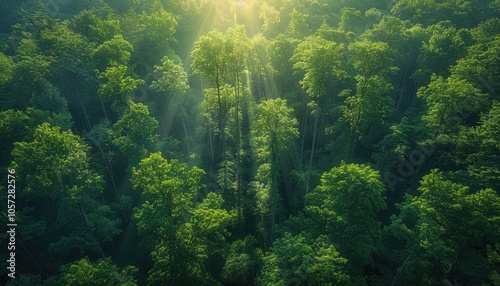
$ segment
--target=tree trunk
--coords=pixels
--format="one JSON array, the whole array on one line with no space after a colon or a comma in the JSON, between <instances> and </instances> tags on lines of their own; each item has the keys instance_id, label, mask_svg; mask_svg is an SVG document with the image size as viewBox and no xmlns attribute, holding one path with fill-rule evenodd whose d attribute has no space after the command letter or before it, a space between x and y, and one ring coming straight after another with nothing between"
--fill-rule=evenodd
<instances>
[{"instance_id":1,"label":"tree trunk","mask_svg":"<svg viewBox=\"0 0 500 286\"><path fill-rule=\"evenodd\" d=\"M416 249L413 249L412 251L405 260L402 266L399 268L397 273L394 278L391 284L391 286L396 286L398 280L402 274L403 271L407 264L411 259L415 253L416 251Z\"/></svg>"},{"instance_id":2,"label":"tree trunk","mask_svg":"<svg viewBox=\"0 0 500 286\"><path fill-rule=\"evenodd\" d=\"M103 251L100 243L97 238L97 237L95 238L98 244L98 251L102 259L106 258L106 257ZM87 216L82 206L81 209L81 210L85 220L87 227L90 227Z\"/></svg>"},{"instance_id":3,"label":"tree trunk","mask_svg":"<svg viewBox=\"0 0 500 286\"><path fill-rule=\"evenodd\" d=\"M187 130L186 127L184 119L181 119L182 122L185 135L185 139L188 155L189 157L190 153L190 148L189 143L187 138L188 138Z\"/></svg>"},{"instance_id":4,"label":"tree trunk","mask_svg":"<svg viewBox=\"0 0 500 286\"><path fill-rule=\"evenodd\" d=\"M19 237L17 238L21 245L24 250L33 261L34 262L36 267L45 278L48 278L49 276L41 267L36 259L30 252L25 245L22 240Z\"/></svg>"},{"instance_id":5,"label":"tree trunk","mask_svg":"<svg viewBox=\"0 0 500 286\"><path fill-rule=\"evenodd\" d=\"M309 190L310 176L312 168L312 164L314 155L314 152L316 140L317 127L318 119L318 114L317 114L319 107L317 107L316 110L315 120L313 132L313 139L311 153L308 170L306 182L306 186L305 195L307 195Z\"/></svg>"},{"instance_id":6,"label":"tree trunk","mask_svg":"<svg viewBox=\"0 0 500 286\"><path fill-rule=\"evenodd\" d=\"M310 107L306 106L306 109L304 122L302 130L303 130L301 146L300 161L301 166L302 166L303 160L303 153L304 149L305 141L307 126L308 116L309 108Z\"/></svg>"},{"instance_id":7,"label":"tree trunk","mask_svg":"<svg viewBox=\"0 0 500 286\"><path fill-rule=\"evenodd\" d=\"M441 279L441 283L444 283L448 278L448 277L452 270L459 256L459 252L458 252L455 257L453 261L450 265L446 272L445 273L442 277Z\"/></svg>"},{"instance_id":8,"label":"tree trunk","mask_svg":"<svg viewBox=\"0 0 500 286\"><path fill-rule=\"evenodd\" d=\"M277 189L277 169L276 171L277 165L277 140L273 137L271 140L271 184L270 189L271 211L271 222L270 241L271 246L274 239L275 217L276 211Z\"/></svg>"},{"instance_id":9,"label":"tree trunk","mask_svg":"<svg viewBox=\"0 0 500 286\"><path fill-rule=\"evenodd\" d=\"M241 215L242 217L241 210L241 173L240 166L241 162L240 153L240 134L239 111L239 72L235 70L235 76L236 82L235 86L236 100L236 116L235 120L236 126L236 150L237 160L236 164L237 182L237 205L238 211L237 218L238 228L241 224Z\"/></svg>"},{"instance_id":10,"label":"tree trunk","mask_svg":"<svg viewBox=\"0 0 500 286\"><path fill-rule=\"evenodd\" d=\"M118 198L118 200L121 204L121 195L120 195L116 186L113 173L111 164L110 163L106 157L104 152L99 142L98 142L94 145L98 145L97 146L100 151L106 166L106 170L107 170L109 176L112 183L113 188ZM128 219L126 215L125 211L122 210L123 218L124 216L124 221L127 225L128 222Z\"/></svg>"},{"instance_id":11,"label":"tree trunk","mask_svg":"<svg viewBox=\"0 0 500 286\"><path fill-rule=\"evenodd\" d=\"M215 160L214 155L213 143L210 122L210 118L208 118L207 121L208 130L209 136L209 140L211 153L212 159L212 164ZM207 115L211 114L209 113L208 104L208 100L207 103Z\"/></svg>"},{"instance_id":12,"label":"tree trunk","mask_svg":"<svg viewBox=\"0 0 500 286\"><path fill-rule=\"evenodd\" d=\"M216 80L216 84L218 100L219 118L218 117L219 124L219 128L221 139L222 158L222 162L226 162L226 149L225 134L225 130L223 120L223 112L221 96L219 75L219 71L217 71ZM228 164L224 163L224 169L223 192L226 190L227 186L227 165Z\"/></svg>"}]
</instances>

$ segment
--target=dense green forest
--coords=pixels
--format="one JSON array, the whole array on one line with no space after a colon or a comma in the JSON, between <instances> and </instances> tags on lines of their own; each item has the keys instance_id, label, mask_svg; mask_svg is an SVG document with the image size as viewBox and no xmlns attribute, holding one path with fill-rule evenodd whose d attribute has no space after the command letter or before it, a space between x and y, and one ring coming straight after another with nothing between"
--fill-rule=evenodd
<instances>
[{"instance_id":1,"label":"dense green forest","mask_svg":"<svg viewBox=\"0 0 500 286\"><path fill-rule=\"evenodd\" d=\"M0 79L1 225L15 222L15 275L9 268L11 232L0 233L0 285L365 285L500 285L500 0L489 0L103 0L2 0L0 7Z\"/></svg>"}]
</instances>

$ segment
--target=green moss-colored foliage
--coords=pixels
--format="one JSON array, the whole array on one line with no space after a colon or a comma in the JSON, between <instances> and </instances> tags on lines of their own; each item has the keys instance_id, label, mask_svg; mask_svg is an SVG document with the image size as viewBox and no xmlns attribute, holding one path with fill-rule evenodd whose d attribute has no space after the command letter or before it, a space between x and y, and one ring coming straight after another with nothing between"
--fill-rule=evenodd
<instances>
[{"instance_id":1,"label":"green moss-colored foliage","mask_svg":"<svg viewBox=\"0 0 500 286\"><path fill-rule=\"evenodd\" d=\"M152 150L157 139L155 131L158 127L158 122L154 117L150 116L149 111L147 106L141 103L138 104L131 102L129 106L124 113L122 118L115 123L114 128L114 135L113 144L115 144L124 155L128 155L130 164L135 164L143 158Z\"/></svg>"},{"instance_id":2,"label":"green moss-colored foliage","mask_svg":"<svg viewBox=\"0 0 500 286\"><path fill-rule=\"evenodd\" d=\"M47 228L33 235L48 244L48 252L65 257L77 249L81 253L98 253L102 255L101 243L111 241L120 231L120 220L113 217L113 213L110 207L101 201L101 196L103 189L103 179L89 167L89 160L87 156L88 146L82 142L81 138L68 131L61 131L60 127L52 127L46 122L37 127L30 141L24 142L16 142L12 153L13 161L11 165L20 175L19 182L23 182L19 186L23 190L17 195L21 198L41 200L45 204L37 204L29 203L27 218L34 226L38 223L32 217L41 215L47 223ZM51 210L44 214L47 204L53 206ZM51 231L56 231L61 235L55 236L51 235ZM30 224L25 224L19 229L30 228Z\"/></svg>"},{"instance_id":3,"label":"green moss-colored foliage","mask_svg":"<svg viewBox=\"0 0 500 286\"><path fill-rule=\"evenodd\" d=\"M488 283L495 280L496 274L495 266L487 261L494 258L496 254L495 245L499 238L498 229L498 218L500 214L500 200L496 192L491 189L473 191L467 186L455 183L447 179L445 174L435 169L421 179L419 190L419 196L409 197L402 206L401 220L395 218L395 223L401 231L393 230L396 235L403 237L418 251L410 264L410 269L405 269L401 281L411 281L419 275L428 280L437 279L438 273L446 273L443 280L474 281ZM420 266L426 265L439 271L428 272L428 268ZM402 221L405 225L401 225Z\"/></svg>"},{"instance_id":4,"label":"green moss-colored foliage","mask_svg":"<svg viewBox=\"0 0 500 286\"><path fill-rule=\"evenodd\" d=\"M499 233L500 157L500 0L245 0L241 1L189 0L3 0L0 6L0 148L1 206L12 206L0 214L3 224L11 217L15 198L16 246L16 279L8 281L7 252L0 252L1 284L16 285L407 285L500 285Z\"/></svg>"},{"instance_id":5,"label":"green moss-colored foliage","mask_svg":"<svg viewBox=\"0 0 500 286\"><path fill-rule=\"evenodd\" d=\"M208 285L213 281L205 267L204 260L214 256L219 257L224 254L225 240L229 234L226 229L232 218L230 213L221 208L223 201L220 195L211 193L198 204L193 204L193 199L203 186L200 182L203 171L197 167L191 168L174 160L168 161L162 158L161 153L154 153L140 162L138 169L133 168L131 181L135 189L140 190L145 201L140 208L136 209L135 217L137 221L139 232L144 238L149 248L153 249L152 254L154 264L147 282L152 286L161 283L173 283L179 285L191 285L196 282Z\"/></svg>"},{"instance_id":6,"label":"green moss-colored foliage","mask_svg":"<svg viewBox=\"0 0 500 286\"><path fill-rule=\"evenodd\" d=\"M285 233L284 237L275 241L271 253L264 257L264 264L262 273L258 280L259 285L341 285L349 283L349 277L345 271L346 259L341 257L333 245L329 245L325 237L321 237L313 242L307 233L302 233L294 237L289 233Z\"/></svg>"},{"instance_id":7,"label":"green moss-colored foliage","mask_svg":"<svg viewBox=\"0 0 500 286\"><path fill-rule=\"evenodd\" d=\"M113 264L110 258L100 259L95 262L91 262L87 257L70 264L66 265L61 268L61 276L58 282L59 284L79 286L93 285L97 284L104 285L137 286L137 281L134 277L137 271L137 268L133 266L127 266L122 269Z\"/></svg>"},{"instance_id":8,"label":"green moss-colored foliage","mask_svg":"<svg viewBox=\"0 0 500 286\"><path fill-rule=\"evenodd\" d=\"M381 234L380 223L377 217L378 213L386 208L384 185L380 180L380 173L365 165L347 164L342 161L341 165L322 175L321 182L317 188L307 196L308 202L306 210L313 218L317 227L324 230L331 240L336 242L341 255L347 259L351 273L355 273L362 267L372 263L372 255L379 250L381 243Z\"/></svg>"}]
</instances>

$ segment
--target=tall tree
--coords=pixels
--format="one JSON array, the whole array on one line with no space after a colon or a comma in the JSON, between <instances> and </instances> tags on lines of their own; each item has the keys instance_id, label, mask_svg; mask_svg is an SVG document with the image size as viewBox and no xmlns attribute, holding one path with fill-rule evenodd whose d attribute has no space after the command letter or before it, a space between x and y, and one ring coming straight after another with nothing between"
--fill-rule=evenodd
<instances>
[{"instance_id":1,"label":"tall tree","mask_svg":"<svg viewBox=\"0 0 500 286\"><path fill-rule=\"evenodd\" d=\"M314 121L313 138L311 149L311 154L307 174L305 195L309 192L309 185L318 127L318 118L321 112L320 107L325 101L325 96L330 95L336 90L340 92L339 81L347 76L343 63L342 46L330 41L324 39L318 36L314 37L310 36L298 45L291 60L296 61L294 68L299 69L305 74L300 83L303 88L312 100Z\"/></svg>"},{"instance_id":2,"label":"tall tree","mask_svg":"<svg viewBox=\"0 0 500 286\"><path fill-rule=\"evenodd\" d=\"M114 128L114 137L113 142L125 156L129 157L129 164L134 165L147 156L148 152L152 151L157 140L156 130L158 127L158 121L153 117L149 113L148 107L141 103L137 103L129 102L129 106L124 113L122 118L115 123Z\"/></svg>"},{"instance_id":3,"label":"tall tree","mask_svg":"<svg viewBox=\"0 0 500 286\"><path fill-rule=\"evenodd\" d=\"M220 134L221 148L222 161L226 161L226 147L225 124L223 116L227 110L227 106L224 106L222 101L221 90L224 84L223 73L226 67L224 40L223 34L217 30L213 30L206 36L202 36L195 44L194 50L191 55L193 59L191 66L195 74L199 74L207 80L211 86L215 88L217 94L218 118L218 126Z\"/></svg>"},{"instance_id":4,"label":"tall tree","mask_svg":"<svg viewBox=\"0 0 500 286\"><path fill-rule=\"evenodd\" d=\"M169 131L174 122L175 119L180 120L182 124L182 128L184 132L184 140L187 147L187 152L189 156L191 152L186 122L190 120L187 111L189 107L187 104L186 93L189 87L188 82L188 76L181 63L177 63L167 57L164 57L160 65L155 66L154 72L159 75L152 81L151 86L159 95L158 101L159 105L159 115L164 114L162 119L160 119L160 123L164 123L163 128L159 128Z\"/></svg>"},{"instance_id":5,"label":"tall tree","mask_svg":"<svg viewBox=\"0 0 500 286\"><path fill-rule=\"evenodd\" d=\"M304 233L294 236L289 233L285 233L284 237L275 241L271 251L264 259L265 263L259 279L259 285L309 285L313 286L326 285L344 285L349 283L349 276L346 274L344 266L347 260L340 255L333 245L329 245L325 237L320 237L314 241L311 239L310 234Z\"/></svg>"},{"instance_id":6,"label":"tall tree","mask_svg":"<svg viewBox=\"0 0 500 286\"><path fill-rule=\"evenodd\" d=\"M72 17L68 23L68 27L77 33L86 38L90 41L98 44L102 44L106 41L113 39L113 37L122 33L120 19L116 17L111 8L106 5L98 7L94 7L89 10L84 10Z\"/></svg>"},{"instance_id":7,"label":"tall tree","mask_svg":"<svg viewBox=\"0 0 500 286\"><path fill-rule=\"evenodd\" d=\"M23 178L18 181L23 181L21 197L25 200L32 199L39 199L45 204L37 205L36 210L40 212L50 206L54 209L45 213L48 229L53 228L59 235L55 238L51 232L42 234L49 242L49 251L64 257L76 249L89 254L98 253L104 258L105 254L100 244L111 240L120 232L119 228L120 220L113 218L111 208L102 201L103 182L102 178L89 168L88 148L79 137L68 131L61 131L59 127L51 127L48 123L44 123L35 130L32 142L16 142L12 155L14 160L12 165Z\"/></svg>"},{"instance_id":8,"label":"tall tree","mask_svg":"<svg viewBox=\"0 0 500 286\"><path fill-rule=\"evenodd\" d=\"M379 250L381 243L381 224L376 215L386 207L384 192L385 188L381 181L379 172L366 165L348 164L342 162L340 166L332 168L329 172L323 174L321 178L321 184L308 195L308 204L305 209L313 218L319 228L325 230L331 240L337 243L340 254L348 260L349 271L354 284L359 283L362 276L361 268L372 263L372 256Z\"/></svg>"},{"instance_id":9,"label":"tall tree","mask_svg":"<svg viewBox=\"0 0 500 286\"><path fill-rule=\"evenodd\" d=\"M349 51L352 55L352 59L353 65L357 74L355 78L357 82L355 95L348 96L343 112L344 117L349 124L352 131L355 143L360 143L365 147L369 147L380 139L388 130L387 121L394 111L394 103L389 91L393 88L389 76L399 69L393 65L394 58L393 51L386 43L380 42L373 42L362 40L353 43L349 45Z\"/></svg>"},{"instance_id":10,"label":"tall tree","mask_svg":"<svg viewBox=\"0 0 500 286\"><path fill-rule=\"evenodd\" d=\"M417 278L421 281L439 280L443 283L451 281L479 281L490 284L498 274L488 260L499 254L495 246L500 238L498 232L500 212L500 198L496 192L489 188L476 191L465 185L455 183L448 179L449 175L434 168L420 180L419 194L415 196L408 196L406 201L401 206L402 211L399 217L393 216L393 230L401 230L409 234L407 237L408 249L417 251L415 257L409 256L410 263L404 263L415 269L401 269L401 274L397 275L395 280L400 280L403 284L407 281L413 281Z\"/></svg>"},{"instance_id":11,"label":"tall tree","mask_svg":"<svg viewBox=\"0 0 500 286\"><path fill-rule=\"evenodd\" d=\"M204 172L197 167L189 168L186 164L182 164L175 160L169 162L162 157L161 153L154 153L141 161L138 168L133 168L131 180L133 187L142 192L144 203L136 211L135 217L137 221L139 232L152 252L154 265L150 272L148 283L152 285L171 283L178 285L208 284L213 283L206 271L204 261L210 257L219 255L225 244L225 237L229 235L226 230L227 225L231 222L232 216L225 210L221 208L223 201L219 195L211 193L201 202L197 204L193 203L194 198L203 186L200 181Z\"/></svg>"},{"instance_id":12,"label":"tall tree","mask_svg":"<svg viewBox=\"0 0 500 286\"><path fill-rule=\"evenodd\" d=\"M278 99L263 100L257 107L257 120L253 123L253 127L252 133L254 137L257 155L260 161L269 164L270 173L269 199L271 207L270 242L274 240L274 232L277 203L279 199L277 182L278 183L279 168L278 170L280 153L288 148L292 140L298 137L297 120L292 117L293 110L286 105L286 100Z\"/></svg>"},{"instance_id":13,"label":"tall tree","mask_svg":"<svg viewBox=\"0 0 500 286\"><path fill-rule=\"evenodd\" d=\"M228 58L230 73L234 88L235 100L235 129L234 127L236 142L236 159L237 201L238 223L239 224L242 218L241 207L242 188L241 179L241 141L240 110L240 103L242 96L241 96L243 88L243 71L247 68L248 49L250 41L246 34L245 26L240 25L233 29L231 28L226 31L225 40L227 46Z\"/></svg>"}]
</instances>

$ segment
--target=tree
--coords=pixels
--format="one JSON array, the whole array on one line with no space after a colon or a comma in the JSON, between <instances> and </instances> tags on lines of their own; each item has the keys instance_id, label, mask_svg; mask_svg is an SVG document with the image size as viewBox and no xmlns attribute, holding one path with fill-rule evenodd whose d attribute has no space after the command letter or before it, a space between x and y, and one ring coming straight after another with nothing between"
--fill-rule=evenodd
<instances>
[{"instance_id":1,"label":"tree","mask_svg":"<svg viewBox=\"0 0 500 286\"><path fill-rule=\"evenodd\" d=\"M291 35L293 37L299 39L301 39L305 37L310 34L310 29L308 25L309 14L301 13L294 8L293 7L293 11L289 14L290 18L290 21L288 27L288 31Z\"/></svg>"},{"instance_id":2,"label":"tree","mask_svg":"<svg viewBox=\"0 0 500 286\"><path fill-rule=\"evenodd\" d=\"M313 138L306 182L306 189L305 194L309 193L309 184L316 141L318 118L321 112L319 106L325 101L324 97L328 95L333 90L339 90L339 81L348 76L343 65L342 46L330 41L328 41L318 36L314 37L310 36L298 45L291 60L296 62L294 68L299 69L304 72L304 76L300 83L303 89L309 96L312 100L311 104L314 108L312 112L315 118L314 123ZM318 103L314 102L316 99Z\"/></svg>"},{"instance_id":3,"label":"tree","mask_svg":"<svg viewBox=\"0 0 500 286\"><path fill-rule=\"evenodd\" d=\"M499 60L495 55L500 46L500 40L497 36L496 32L500 26L498 19L491 19L480 24L470 32L474 41L472 45L467 48L467 55L457 60L455 65L449 69L453 75L460 79L466 79L483 93L494 96L500 85L500 74L496 68L499 64Z\"/></svg>"},{"instance_id":4,"label":"tree","mask_svg":"<svg viewBox=\"0 0 500 286\"><path fill-rule=\"evenodd\" d=\"M0 67L1 65L0 72L0 87L4 86L12 79L13 65L14 64L11 58L0 52Z\"/></svg>"},{"instance_id":5,"label":"tree","mask_svg":"<svg viewBox=\"0 0 500 286\"><path fill-rule=\"evenodd\" d=\"M15 62L12 77L13 86L12 87L13 93L11 98L7 98L8 106L14 107L22 109L28 106L29 100L35 92L41 93L43 89L43 86L47 84L47 79L50 75L50 66L52 63L52 58L37 54L33 49L38 49L31 40L23 40L21 43L20 49L26 47L26 55L20 54L17 61Z\"/></svg>"},{"instance_id":6,"label":"tree","mask_svg":"<svg viewBox=\"0 0 500 286\"><path fill-rule=\"evenodd\" d=\"M100 285L133 286L137 286L137 281L134 277L138 270L136 267L128 265L122 269L113 264L110 258L102 259L92 262L86 257L62 267L61 268L60 280L58 281L59 285L84 286L96 285L96 283Z\"/></svg>"},{"instance_id":7,"label":"tree","mask_svg":"<svg viewBox=\"0 0 500 286\"><path fill-rule=\"evenodd\" d=\"M121 34L120 21L109 6L104 5L99 7L94 7L89 10L84 10L72 17L68 24L69 28L91 41L100 44L113 39L116 36Z\"/></svg>"},{"instance_id":8,"label":"tree","mask_svg":"<svg viewBox=\"0 0 500 286\"><path fill-rule=\"evenodd\" d=\"M156 90L163 93L183 94L188 88L188 84L187 82L188 78L187 74L184 70L181 63L176 64L175 62L167 57L164 57L160 65L155 66L155 72L160 74L158 78L152 82L151 87Z\"/></svg>"},{"instance_id":9,"label":"tree","mask_svg":"<svg viewBox=\"0 0 500 286\"><path fill-rule=\"evenodd\" d=\"M110 241L120 232L119 228L120 220L113 218L112 209L101 201L101 194L103 190L103 179L89 168L89 160L87 156L88 146L82 143L80 138L68 131L61 131L59 127L52 127L47 123L43 123L35 131L31 142L16 142L12 155L14 160L11 166L22 176L23 200L38 199L45 203L37 207L37 211L46 210L46 206L52 206L52 210L45 215L49 228L59 234L55 239L52 232L42 234L50 243L48 248L49 252L58 254L64 257L77 248L82 253L99 253L104 259L105 255L100 243Z\"/></svg>"},{"instance_id":10,"label":"tree","mask_svg":"<svg viewBox=\"0 0 500 286\"><path fill-rule=\"evenodd\" d=\"M225 49L223 35L219 30L213 30L206 36L202 36L195 44L194 50L191 55L193 59L191 66L194 74L199 74L207 80L211 86L214 86L217 93L218 119L218 126L220 134L222 161L226 160L225 124L223 115L227 112L227 106L223 105L221 97L221 90L224 83L223 76L223 72L226 68Z\"/></svg>"},{"instance_id":11,"label":"tree","mask_svg":"<svg viewBox=\"0 0 500 286\"><path fill-rule=\"evenodd\" d=\"M35 109L43 110L60 114L68 112L68 103L66 98L62 97L59 91L59 89L47 81L43 81L40 86L40 90L33 93L31 98L29 101L30 105Z\"/></svg>"},{"instance_id":12,"label":"tree","mask_svg":"<svg viewBox=\"0 0 500 286\"><path fill-rule=\"evenodd\" d=\"M160 113L164 113L164 120L160 120L160 122L167 122L166 130L170 130L173 120L177 117L181 121L184 132L184 139L187 146L188 155L190 155L190 146L188 138L189 138L187 130L186 123L189 119L186 109L188 108L186 97L186 93L189 87L188 82L188 76L181 63L176 63L167 57L163 57L161 65L154 66L154 72L158 74L158 76L151 84L151 88L160 94L159 105L159 109Z\"/></svg>"},{"instance_id":13,"label":"tree","mask_svg":"<svg viewBox=\"0 0 500 286\"><path fill-rule=\"evenodd\" d=\"M269 45L269 61L272 68L271 73L276 83L276 89L279 94L284 94L292 92L298 88L298 82L301 78L293 72L293 62L289 60L293 56L295 48L298 44L298 40L287 37L283 34L280 34L274 38Z\"/></svg>"},{"instance_id":14,"label":"tree","mask_svg":"<svg viewBox=\"0 0 500 286\"><path fill-rule=\"evenodd\" d=\"M268 97L272 94L272 90L270 86L272 82L272 74L271 76L272 68L271 63L272 59L270 53L270 41L265 38L262 34L257 34L251 39L247 65L250 78L250 85L249 87L255 100L258 101L262 98Z\"/></svg>"},{"instance_id":15,"label":"tree","mask_svg":"<svg viewBox=\"0 0 500 286\"><path fill-rule=\"evenodd\" d=\"M275 241L271 252L264 258L265 264L259 280L261 285L344 285L349 283L349 277L345 272L344 266L347 260L341 257L333 245L329 245L326 241L325 237L321 237L313 241L308 233L302 233L294 237L289 233L285 233L284 237Z\"/></svg>"},{"instance_id":16,"label":"tree","mask_svg":"<svg viewBox=\"0 0 500 286\"><path fill-rule=\"evenodd\" d=\"M362 15L361 11L357 9L349 7L344 7L346 8L342 8L339 26L339 30L343 31L347 33L357 35L361 34L364 29L365 21L364 17Z\"/></svg>"},{"instance_id":17,"label":"tree","mask_svg":"<svg viewBox=\"0 0 500 286\"><path fill-rule=\"evenodd\" d=\"M129 161L132 165L138 163L141 159L146 157L149 151L152 151L158 138L154 131L158 128L158 122L154 117L150 116L147 106L141 103L136 103L130 102L128 107L124 113L121 119L116 122L114 126L114 132L115 136L113 142L120 150L124 155L129 157Z\"/></svg>"},{"instance_id":18,"label":"tree","mask_svg":"<svg viewBox=\"0 0 500 286\"><path fill-rule=\"evenodd\" d=\"M260 6L259 17L259 18L263 20L262 30L263 34L267 34L266 35L274 33L278 28L278 25L280 21L280 13L275 7L270 5L266 2L265 2Z\"/></svg>"},{"instance_id":19,"label":"tree","mask_svg":"<svg viewBox=\"0 0 500 286\"><path fill-rule=\"evenodd\" d=\"M394 106L392 98L389 93L393 87L388 76L395 72L398 68L392 65L394 59L393 52L387 44L382 42L371 42L364 40L349 44L349 51L352 55L353 65L357 73L355 77L357 83L356 88L356 92L354 96L348 96L345 101L346 104L343 110L343 116L350 126L356 143L361 143L364 147L368 147L382 138L387 130L386 122L392 114L394 110ZM349 94L350 90L345 92Z\"/></svg>"},{"instance_id":20,"label":"tree","mask_svg":"<svg viewBox=\"0 0 500 286\"><path fill-rule=\"evenodd\" d=\"M105 71L108 67L117 66L127 66L131 56L131 52L133 51L133 46L129 42L124 39L122 35L116 35L111 39L106 41L101 44L94 49L92 54L94 60L97 64L98 70Z\"/></svg>"},{"instance_id":21,"label":"tree","mask_svg":"<svg viewBox=\"0 0 500 286\"><path fill-rule=\"evenodd\" d=\"M321 178L321 184L307 195L308 204L305 209L317 223L317 228L325 230L331 240L338 244L338 248L342 256L347 258L350 272L353 278L359 276L361 268L372 263L371 255L377 252L381 244L381 233L380 224L376 214L386 208L384 193L385 188L381 181L379 172L366 165L348 164L342 162L340 166L332 168L329 172L323 174Z\"/></svg>"},{"instance_id":22,"label":"tree","mask_svg":"<svg viewBox=\"0 0 500 286\"><path fill-rule=\"evenodd\" d=\"M182 164L175 160L168 161L162 158L161 153L154 153L139 163L139 168L132 168L132 174L131 181L134 188L141 191L144 201L141 207L136 209L135 217L140 235L143 236L148 248L153 249L152 254L154 264L147 282L152 285L171 283L178 285L192 285L202 283L209 283L210 279L205 269L204 261L210 257L219 255L225 243L225 237L229 235L225 228L233 218L229 213L221 208L223 201L219 195L211 193L202 201L195 205L193 199L203 186L200 181L204 172L197 167L189 168L186 164Z\"/></svg>"},{"instance_id":23,"label":"tree","mask_svg":"<svg viewBox=\"0 0 500 286\"><path fill-rule=\"evenodd\" d=\"M257 108L257 119L254 123L252 132L255 142L256 150L259 160L270 165L270 182L269 197L271 208L271 218L270 241L273 242L275 219L278 197L278 190L277 183L279 159L280 153L288 148L288 146L294 138L298 137L297 120L292 117L293 110L286 105L286 100L279 99L269 99L261 102Z\"/></svg>"},{"instance_id":24,"label":"tree","mask_svg":"<svg viewBox=\"0 0 500 286\"><path fill-rule=\"evenodd\" d=\"M223 281L229 283L229 285L254 285L254 280L258 270L261 266L263 253L261 249L257 247L257 241L253 236L249 235L243 240L237 240L231 244L230 254L228 256L222 272L222 277Z\"/></svg>"},{"instance_id":25,"label":"tree","mask_svg":"<svg viewBox=\"0 0 500 286\"><path fill-rule=\"evenodd\" d=\"M9 154L13 147L13 142L31 141L35 130L38 126L45 122L49 123L53 126L59 126L63 130L69 130L71 127L71 117L69 113L61 114L57 114L31 108L28 108L24 111L15 111L11 109L0 112L0 136L3 140L3 144L0 148L0 153Z\"/></svg>"},{"instance_id":26,"label":"tree","mask_svg":"<svg viewBox=\"0 0 500 286\"><path fill-rule=\"evenodd\" d=\"M118 109L122 109L126 107L127 103L132 97L132 92L140 85L144 84L144 80L140 79L134 79L130 76L126 75L128 67L124 65L112 65L114 66L107 67L106 70L98 75L101 80L104 81L99 84L99 94L102 99L113 102L113 106Z\"/></svg>"},{"instance_id":27,"label":"tree","mask_svg":"<svg viewBox=\"0 0 500 286\"><path fill-rule=\"evenodd\" d=\"M124 38L131 43L134 48L132 55L132 61L147 67L152 67L160 62L162 58L174 54L169 44L174 41L174 36L178 23L175 15L160 8L147 14L146 10L141 13L134 13L130 10L123 21Z\"/></svg>"},{"instance_id":28,"label":"tree","mask_svg":"<svg viewBox=\"0 0 500 286\"><path fill-rule=\"evenodd\" d=\"M374 25L372 29L366 31L362 34L361 38L371 41L379 41L387 43L395 52L394 57L394 65L400 68L392 78L395 90L395 100L397 97L396 110L399 114L403 114L407 107L412 107L417 103L415 95L417 89L422 82L428 82L428 78L421 77L416 72L418 68L417 61L422 49L423 42L429 40L429 30L419 25L411 25L410 21L404 21L394 16L384 15L378 24Z\"/></svg>"},{"instance_id":29,"label":"tree","mask_svg":"<svg viewBox=\"0 0 500 286\"><path fill-rule=\"evenodd\" d=\"M500 146L497 144L500 139L500 131L498 127L498 123L500 119L500 103L494 101L492 107L488 113L482 114L478 125L474 127L470 127L460 128L459 133L453 140L456 152L455 161L458 166L468 169L461 172L467 173L468 185L478 188L490 187L495 190L500 190L500 171L498 168L500 160L499 152Z\"/></svg>"},{"instance_id":30,"label":"tree","mask_svg":"<svg viewBox=\"0 0 500 286\"><path fill-rule=\"evenodd\" d=\"M492 264L487 261L499 253L494 245L500 238L498 232L500 212L500 198L496 192L488 188L477 191L473 191L467 186L455 183L447 178L448 174L443 173L437 169L433 169L420 180L419 195L415 196L407 196L407 200L401 205L402 213L399 219L393 216L394 229L404 229L410 234L408 241L408 247L417 251L416 260L413 264L426 264L428 269L433 268L433 272L422 269L412 271L422 280L438 280L444 282L452 280L488 283L494 279L496 273ZM411 275L408 269L403 269L405 274L399 277L403 284L416 278L414 277L404 277Z\"/></svg>"},{"instance_id":31,"label":"tree","mask_svg":"<svg viewBox=\"0 0 500 286\"><path fill-rule=\"evenodd\" d=\"M438 24L427 28L429 35L428 41L424 42L418 59L418 63L420 68L417 72L417 74L427 80L428 77L434 73L445 77L449 75L449 70L450 66L454 65L456 61L464 56L466 51L465 43L462 35L464 31L458 31L452 27L448 28Z\"/></svg>"},{"instance_id":32,"label":"tree","mask_svg":"<svg viewBox=\"0 0 500 286\"><path fill-rule=\"evenodd\" d=\"M242 215L241 210L241 199L242 195L241 176L241 137L240 114L240 103L242 96L241 96L243 88L242 84L243 80L243 70L247 67L248 47L250 45L250 41L246 34L245 26L241 25L233 29L229 28L226 32L225 37L226 47L228 54L228 58L230 73L230 77L233 82L235 98L235 108L234 112L235 124L236 158L237 202L238 220L238 224L240 223Z\"/></svg>"},{"instance_id":33,"label":"tree","mask_svg":"<svg viewBox=\"0 0 500 286\"><path fill-rule=\"evenodd\" d=\"M465 112L476 112L481 109L485 102L485 95L478 89L465 79L460 79L454 76L449 77L446 79L440 76L434 75L431 78L431 82L428 86L420 88L417 95L425 100L428 108L427 112L422 118L427 127L434 132L434 137L441 134L445 135L451 132L456 131L458 126L463 123L463 119L460 115Z\"/></svg>"}]
</instances>

